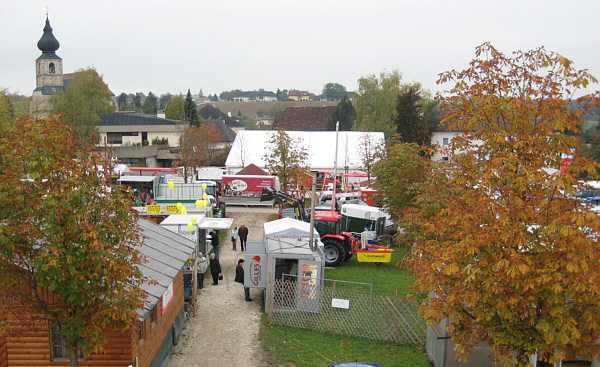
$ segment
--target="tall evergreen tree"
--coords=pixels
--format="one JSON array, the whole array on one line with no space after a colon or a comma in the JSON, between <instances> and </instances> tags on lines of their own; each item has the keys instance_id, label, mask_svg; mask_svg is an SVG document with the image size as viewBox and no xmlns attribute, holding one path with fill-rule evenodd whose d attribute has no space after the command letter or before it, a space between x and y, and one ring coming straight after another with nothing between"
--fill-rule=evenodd
<instances>
[{"instance_id":1,"label":"tall evergreen tree","mask_svg":"<svg viewBox=\"0 0 600 367\"><path fill-rule=\"evenodd\" d=\"M410 85L402 92L397 96L396 115L394 122L396 126L396 130L401 136L401 141L407 143L415 143L421 146L430 145L433 128L435 127L435 120L434 120L425 115L424 107L425 101L422 96L418 85Z\"/></svg>"},{"instance_id":2,"label":"tall evergreen tree","mask_svg":"<svg viewBox=\"0 0 600 367\"><path fill-rule=\"evenodd\" d=\"M189 88L185 99L184 108L184 120L188 122L192 125L198 127L200 126L200 121L196 105L192 98Z\"/></svg>"},{"instance_id":3,"label":"tall evergreen tree","mask_svg":"<svg viewBox=\"0 0 600 367\"><path fill-rule=\"evenodd\" d=\"M339 127L339 131L348 131L352 130L353 125L356 118L356 112L352 103L349 99L345 96L338 104L330 119L328 121L326 126L326 130L335 131L336 127L336 122L339 121L340 123Z\"/></svg>"}]
</instances>

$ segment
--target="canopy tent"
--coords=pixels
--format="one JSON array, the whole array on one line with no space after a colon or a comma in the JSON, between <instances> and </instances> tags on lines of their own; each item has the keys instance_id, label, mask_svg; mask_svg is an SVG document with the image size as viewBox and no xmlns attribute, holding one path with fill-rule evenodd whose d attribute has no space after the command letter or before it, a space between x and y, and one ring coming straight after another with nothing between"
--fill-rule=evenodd
<instances>
[{"instance_id":1,"label":"canopy tent","mask_svg":"<svg viewBox=\"0 0 600 367\"><path fill-rule=\"evenodd\" d=\"M264 170L266 163L264 155L269 146L268 142L276 132L271 130L242 130L238 132L225 164L227 169L234 173L239 171L250 164L254 164ZM299 142L306 150L308 154L306 164L311 170L334 171L336 147L336 131L287 131L288 135L294 140ZM364 151L364 141L368 139L371 145L377 147L383 147L385 143L384 132L339 131L337 142L337 172L352 172L364 169L361 152Z\"/></svg>"}]
</instances>

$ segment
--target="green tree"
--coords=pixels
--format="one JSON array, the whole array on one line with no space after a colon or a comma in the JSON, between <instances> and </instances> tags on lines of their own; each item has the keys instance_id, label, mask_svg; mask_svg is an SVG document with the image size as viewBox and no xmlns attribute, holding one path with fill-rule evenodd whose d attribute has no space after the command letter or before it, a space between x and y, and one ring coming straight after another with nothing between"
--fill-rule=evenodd
<instances>
[{"instance_id":1,"label":"green tree","mask_svg":"<svg viewBox=\"0 0 600 367\"><path fill-rule=\"evenodd\" d=\"M185 120L184 113L184 107L185 101L183 97L179 96L175 96L168 102L166 108L165 113L165 117L168 119L180 120L181 121Z\"/></svg>"},{"instance_id":2,"label":"green tree","mask_svg":"<svg viewBox=\"0 0 600 367\"><path fill-rule=\"evenodd\" d=\"M133 106L135 111L137 112L141 112L143 100L145 96L140 92L136 92L133 99Z\"/></svg>"},{"instance_id":3,"label":"green tree","mask_svg":"<svg viewBox=\"0 0 600 367\"><path fill-rule=\"evenodd\" d=\"M373 168L376 162L384 155L385 151L385 147L378 145L375 140L373 135L369 133L364 133L359 139L359 156L364 170L367 174L367 178L368 186L372 185L371 184L371 178L373 174Z\"/></svg>"},{"instance_id":4,"label":"green tree","mask_svg":"<svg viewBox=\"0 0 600 367\"><path fill-rule=\"evenodd\" d=\"M119 111L123 111L127 110L127 94L123 92L117 97L117 101L118 109Z\"/></svg>"},{"instance_id":5,"label":"green tree","mask_svg":"<svg viewBox=\"0 0 600 367\"><path fill-rule=\"evenodd\" d=\"M417 83L412 85L407 85L397 98L395 124L396 128L396 132L400 134L402 141L408 143L415 143L422 146L427 146L431 145L431 138L433 130L437 125L437 121L429 115L433 106L425 100L421 94L421 88Z\"/></svg>"},{"instance_id":6,"label":"green tree","mask_svg":"<svg viewBox=\"0 0 600 367\"><path fill-rule=\"evenodd\" d=\"M142 105L142 112L148 114L156 114L158 101L156 96L151 92L149 92L148 95L144 101Z\"/></svg>"},{"instance_id":7,"label":"green tree","mask_svg":"<svg viewBox=\"0 0 600 367\"><path fill-rule=\"evenodd\" d=\"M184 106L184 120L188 122L192 125L198 127L200 126L200 120L196 105L192 97L189 88L185 99Z\"/></svg>"},{"instance_id":8,"label":"green tree","mask_svg":"<svg viewBox=\"0 0 600 367\"><path fill-rule=\"evenodd\" d=\"M359 79L359 87L353 98L357 117L355 121L356 129L362 131L379 131L385 133L386 138L392 137L396 130L393 122L396 116L396 110L397 98L401 90L401 74L396 70L389 72L384 72L380 73L379 77L373 74Z\"/></svg>"},{"instance_id":9,"label":"green tree","mask_svg":"<svg viewBox=\"0 0 600 367\"><path fill-rule=\"evenodd\" d=\"M336 83L328 83L323 86L322 96L328 100L341 100L346 97L347 97L347 93L346 89L343 85Z\"/></svg>"},{"instance_id":10,"label":"green tree","mask_svg":"<svg viewBox=\"0 0 600 367\"><path fill-rule=\"evenodd\" d=\"M265 166L272 175L277 175L280 181L283 191L286 192L292 183L301 181L305 172L308 168L306 164L308 153L302 145L302 141L300 138L296 140L291 137L283 129L279 129L275 132L273 132L267 142L265 149L269 150L263 157L266 162Z\"/></svg>"},{"instance_id":11,"label":"green tree","mask_svg":"<svg viewBox=\"0 0 600 367\"><path fill-rule=\"evenodd\" d=\"M356 118L356 112L351 101L349 100L347 96L344 96L337 106L331 117L328 121L326 125L326 130L335 131L336 127L336 122L340 121L339 122L339 131L348 131L352 130L353 125Z\"/></svg>"},{"instance_id":12,"label":"green tree","mask_svg":"<svg viewBox=\"0 0 600 367\"><path fill-rule=\"evenodd\" d=\"M161 95L158 105L158 109L163 110L167 108L167 106L168 102L174 97L169 93L168 93Z\"/></svg>"},{"instance_id":13,"label":"green tree","mask_svg":"<svg viewBox=\"0 0 600 367\"><path fill-rule=\"evenodd\" d=\"M569 198L578 188L578 176L584 172L596 176L597 165L579 154L576 137L564 133L577 130L578 119L584 116L582 109L596 102L600 94L578 98L579 108L573 108L567 101L573 92L597 81L588 72L574 69L570 60L541 48L525 52L519 51L508 57L487 43L476 48L476 57L466 70L440 73L440 84L451 82L454 86L441 99L440 108L446 112L442 123L450 129L461 132L453 137L454 149L453 161L443 166L450 195L439 195L436 190L425 193L437 198L445 208L425 222L426 232L415 250L412 265L416 279L413 289L431 295L422 303L421 312L428 322L438 323L443 317L451 320L447 330L455 344L458 357L464 360L475 343L489 343L496 361L506 366L528 366L528 357L535 354L552 364L565 356L568 349L581 356L595 357L600 350L600 299L598 295L600 280L600 245L597 240L600 233L600 216L580 202ZM572 157L570 166L564 170L550 171L563 166L565 156Z\"/></svg>"},{"instance_id":14,"label":"green tree","mask_svg":"<svg viewBox=\"0 0 600 367\"><path fill-rule=\"evenodd\" d=\"M280 90L278 89L276 93L276 97L278 101L283 102L288 101L289 99L289 91L285 89L284 90Z\"/></svg>"},{"instance_id":15,"label":"green tree","mask_svg":"<svg viewBox=\"0 0 600 367\"><path fill-rule=\"evenodd\" d=\"M88 353L100 351L107 331L130 329L137 320L137 309L143 306L144 294L140 287L143 280L140 268L142 260L137 249L142 240L137 225L138 216L129 204L132 196L123 190L124 186L113 186L109 177L99 172L109 172L110 168L93 146L81 147L69 124L55 117L39 120L20 116L14 124L9 124L10 138L0 137L0 178L4 184L0 187L0 287L0 323L7 332L18 332L22 330L16 320L41 318L50 320L50 327L58 326L68 345L71 366L78 366L77 347Z\"/></svg>"},{"instance_id":16,"label":"green tree","mask_svg":"<svg viewBox=\"0 0 600 367\"><path fill-rule=\"evenodd\" d=\"M404 228L404 237L407 245L412 244L414 238L417 238L421 231L423 223L421 217L429 218L433 214L439 212L440 206L439 201L431 197L422 194L428 191L428 186L433 186L441 194L444 190L443 180L438 180L440 171L435 168L435 164L427 157L431 155L416 143L404 143L397 134L385 144L387 149L383 158L375 163L373 167L373 174L377 179L372 186L378 191L377 200L382 203L399 227ZM410 215L416 210L419 215Z\"/></svg>"},{"instance_id":17,"label":"green tree","mask_svg":"<svg viewBox=\"0 0 600 367\"><path fill-rule=\"evenodd\" d=\"M99 115L115 112L115 108L112 104L112 96L110 90L96 70L92 68L77 70L72 84L66 92L59 92L50 98L54 112L64 114L64 119L70 124L77 139L84 142L93 143L97 143L97 125L100 120Z\"/></svg>"}]
</instances>

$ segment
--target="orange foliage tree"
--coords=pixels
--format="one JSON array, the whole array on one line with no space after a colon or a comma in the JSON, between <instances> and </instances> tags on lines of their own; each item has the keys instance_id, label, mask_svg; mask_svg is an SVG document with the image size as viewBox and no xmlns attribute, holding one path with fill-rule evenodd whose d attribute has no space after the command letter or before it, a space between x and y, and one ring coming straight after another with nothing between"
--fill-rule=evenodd
<instances>
[{"instance_id":1,"label":"orange foliage tree","mask_svg":"<svg viewBox=\"0 0 600 367\"><path fill-rule=\"evenodd\" d=\"M435 323L446 317L450 322L447 331L456 344L456 354L459 359L466 359L474 344L484 342L489 344L497 361L504 365L526 366L531 355L537 354L539 359L553 362L563 359L569 349L589 358L598 355L600 334L600 217L579 201L569 198L581 185L578 180L582 173L596 175L597 166L579 154L577 140L567 131L577 131L583 110L597 103L598 93L577 98L577 107L568 102L575 91L597 81L588 72L574 69L570 60L541 48L507 57L487 43L476 48L476 57L466 70L441 73L439 83L452 83L453 87L440 96L441 110L446 112L442 123L452 131L462 131L453 138L453 160L444 166L446 188L427 192L428 202L433 198L441 203L439 212L425 221L423 238L417 245L412 265L416 279L413 289L430 294L422 305L421 312L427 321ZM565 157L569 157L571 165L561 171Z\"/></svg>"},{"instance_id":2,"label":"orange foliage tree","mask_svg":"<svg viewBox=\"0 0 600 367\"><path fill-rule=\"evenodd\" d=\"M142 307L144 296L140 286L143 279L139 266L142 260L137 249L141 240L137 224L137 216L131 209L131 197L118 186L112 186L107 175L110 169L100 155L91 146L82 148L76 140L69 124L55 117L35 121L28 117L19 117L14 123L2 124L0 138L0 277L3 298L0 302L0 316L5 331L17 330L19 326L14 320L25 319L25 315L50 320L50 328L58 326L68 345L71 366L77 366L77 348L90 352L100 350L106 330L127 329L137 318L136 309Z\"/></svg>"},{"instance_id":3,"label":"orange foliage tree","mask_svg":"<svg viewBox=\"0 0 600 367\"><path fill-rule=\"evenodd\" d=\"M193 176L198 167L211 165L216 158L217 153L217 144L220 140L220 136L215 127L211 125L204 124L199 127L191 125L185 127L181 134L179 139L180 157L177 161L178 165L183 167L184 179L186 183L188 178Z\"/></svg>"}]
</instances>

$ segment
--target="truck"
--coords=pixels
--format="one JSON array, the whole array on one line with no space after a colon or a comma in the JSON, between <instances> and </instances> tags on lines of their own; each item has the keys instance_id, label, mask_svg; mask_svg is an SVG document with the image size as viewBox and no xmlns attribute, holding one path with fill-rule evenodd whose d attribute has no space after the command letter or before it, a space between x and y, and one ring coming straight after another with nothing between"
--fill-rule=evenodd
<instances>
[{"instance_id":1,"label":"truck","mask_svg":"<svg viewBox=\"0 0 600 367\"><path fill-rule=\"evenodd\" d=\"M349 260L355 250L361 246L360 240L356 236L349 232L342 230L342 215L334 211L316 211L314 214L314 225L320 236L324 246L325 262L325 266L338 266ZM307 222L309 222L310 218L307 213L303 202L297 198L293 196L277 190L272 187L267 187L263 189L260 200L263 201L269 201L277 199L293 208L296 219Z\"/></svg>"},{"instance_id":2,"label":"truck","mask_svg":"<svg viewBox=\"0 0 600 367\"><path fill-rule=\"evenodd\" d=\"M277 176L265 175L223 175L222 180L222 188L220 201L225 203L228 205L232 204L251 205L261 205L261 196L264 188L271 187L279 187L279 182Z\"/></svg>"}]
</instances>

